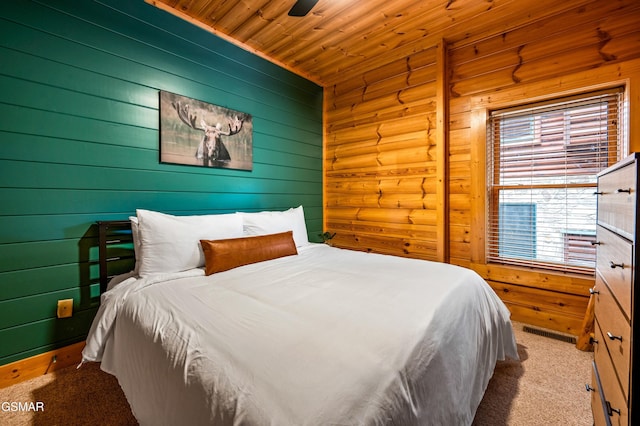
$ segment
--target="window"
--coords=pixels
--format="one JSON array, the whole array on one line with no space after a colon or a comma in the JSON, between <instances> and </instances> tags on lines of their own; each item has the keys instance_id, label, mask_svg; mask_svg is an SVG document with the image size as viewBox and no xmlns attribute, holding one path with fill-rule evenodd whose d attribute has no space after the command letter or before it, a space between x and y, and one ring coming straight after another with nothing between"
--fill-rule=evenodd
<instances>
[{"instance_id":1,"label":"window","mask_svg":"<svg viewBox=\"0 0 640 426\"><path fill-rule=\"evenodd\" d=\"M488 181L489 185L487 253L488 261L514 265L542 267L565 271L592 273L595 267L595 250L590 243L595 240L597 198L594 194L597 174L620 159L623 126L622 121L623 89L611 90L491 112L488 131L489 151Z\"/></svg>"}]
</instances>

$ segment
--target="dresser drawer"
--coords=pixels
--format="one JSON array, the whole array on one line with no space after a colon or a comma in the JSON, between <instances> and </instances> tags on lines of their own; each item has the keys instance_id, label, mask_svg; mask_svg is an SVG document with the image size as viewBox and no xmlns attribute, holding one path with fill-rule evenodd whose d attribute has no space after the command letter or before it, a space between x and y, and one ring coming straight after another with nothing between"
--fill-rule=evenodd
<instances>
[{"instance_id":1,"label":"dresser drawer","mask_svg":"<svg viewBox=\"0 0 640 426\"><path fill-rule=\"evenodd\" d=\"M598 182L598 223L603 223L611 227L629 239L633 239L635 226L636 206L636 164L634 162L599 177Z\"/></svg>"},{"instance_id":2,"label":"dresser drawer","mask_svg":"<svg viewBox=\"0 0 640 426\"><path fill-rule=\"evenodd\" d=\"M606 356L610 357L618 378L622 387L623 394L628 398L629 392L630 368L630 352L631 332L630 325L620 311L607 289L598 279L595 289L600 293L596 295L596 303L595 307L596 323L594 328L595 338L597 342L594 346L594 352L604 352Z\"/></svg>"},{"instance_id":3,"label":"dresser drawer","mask_svg":"<svg viewBox=\"0 0 640 426\"><path fill-rule=\"evenodd\" d=\"M628 410L627 401L623 394L616 376L613 365L608 355L607 351L601 349L594 354L596 367L599 374L601 387L600 391L604 400L603 410L606 417L607 415L612 425L628 425Z\"/></svg>"},{"instance_id":4,"label":"dresser drawer","mask_svg":"<svg viewBox=\"0 0 640 426\"><path fill-rule=\"evenodd\" d=\"M597 241L599 244L597 247L597 268L620 305L626 316L630 319L631 313L631 285L633 265L633 244L601 226L597 226Z\"/></svg>"},{"instance_id":5,"label":"dresser drawer","mask_svg":"<svg viewBox=\"0 0 640 426\"><path fill-rule=\"evenodd\" d=\"M592 364L593 370L592 369L591 392L591 403L594 426L610 426L611 424L609 416L605 414L606 404L604 396L601 392L600 377L595 362Z\"/></svg>"}]
</instances>

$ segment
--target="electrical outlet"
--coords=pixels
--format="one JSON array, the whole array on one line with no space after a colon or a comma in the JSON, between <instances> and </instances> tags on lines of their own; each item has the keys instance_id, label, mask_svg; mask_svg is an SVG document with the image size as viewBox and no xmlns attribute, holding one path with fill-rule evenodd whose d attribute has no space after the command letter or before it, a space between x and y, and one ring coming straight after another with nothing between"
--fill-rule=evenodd
<instances>
[{"instance_id":1,"label":"electrical outlet","mask_svg":"<svg viewBox=\"0 0 640 426\"><path fill-rule=\"evenodd\" d=\"M73 299L64 299L62 300L58 300L57 307L57 317L60 318L67 318L72 316L73 312Z\"/></svg>"}]
</instances>

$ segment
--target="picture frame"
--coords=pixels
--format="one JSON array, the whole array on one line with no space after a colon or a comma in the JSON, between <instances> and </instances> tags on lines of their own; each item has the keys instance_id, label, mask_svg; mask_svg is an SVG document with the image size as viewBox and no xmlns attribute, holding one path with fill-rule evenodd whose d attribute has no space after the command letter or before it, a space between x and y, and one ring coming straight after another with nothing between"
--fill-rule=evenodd
<instances>
[{"instance_id":1,"label":"picture frame","mask_svg":"<svg viewBox=\"0 0 640 426\"><path fill-rule=\"evenodd\" d=\"M160 162L193 166L234 169L251 171L253 161L253 128L252 115L166 91L160 91Z\"/></svg>"}]
</instances>

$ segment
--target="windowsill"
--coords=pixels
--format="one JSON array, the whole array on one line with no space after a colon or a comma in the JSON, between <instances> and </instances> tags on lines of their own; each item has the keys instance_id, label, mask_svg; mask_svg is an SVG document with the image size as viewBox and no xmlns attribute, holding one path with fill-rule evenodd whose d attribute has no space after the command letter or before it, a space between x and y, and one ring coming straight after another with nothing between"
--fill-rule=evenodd
<instances>
[{"instance_id":1,"label":"windowsill","mask_svg":"<svg viewBox=\"0 0 640 426\"><path fill-rule=\"evenodd\" d=\"M545 289L560 292L588 296L588 290L595 284L595 273L589 274L585 274L570 272L564 272L541 268L533 267L506 265L495 263L471 263L470 268L477 272L485 280Z\"/></svg>"}]
</instances>

